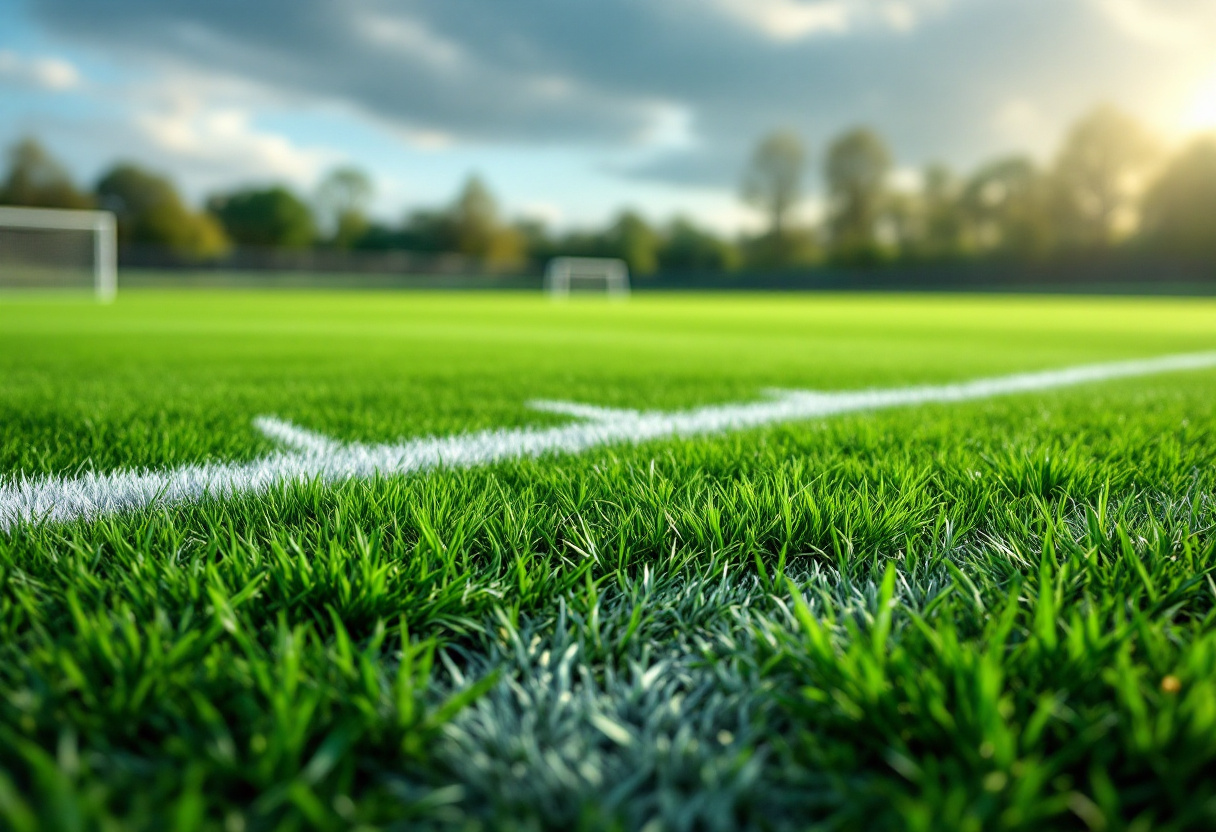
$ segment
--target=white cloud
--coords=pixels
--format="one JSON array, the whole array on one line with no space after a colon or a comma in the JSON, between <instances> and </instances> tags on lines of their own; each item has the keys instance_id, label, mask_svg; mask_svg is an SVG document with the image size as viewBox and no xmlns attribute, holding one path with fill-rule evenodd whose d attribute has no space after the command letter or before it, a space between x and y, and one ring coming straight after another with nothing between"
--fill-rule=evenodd
<instances>
[{"instance_id":1,"label":"white cloud","mask_svg":"<svg viewBox=\"0 0 1216 832\"><path fill-rule=\"evenodd\" d=\"M694 118L693 112L686 106L669 104L656 106L650 123L645 126L638 137L638 144L649 150L672 150L693 148L697 142L692 126Z\"/></svg>"},{"instance_id":2,"label":"white cloud","mask_svg":"<svg viewBox=\"0 0 1216 832\"><path fill-rule=\"evenodd\" d=\"M1031 100L1025 97L1015 97L1007 100L997 108L992 118L992 125L1001 141L1009 146L1036 149L1045 142L1054 139L1057 125Z\"/></svg>"},{"instance_id":3,"label":"white cloud","mask_svg":"<svg viewBox=\"0 0 1216 832\"><path fill-rule=\"evenodd\" d=\"M847 4L838 0L821 0L817 2L801 2L797 0L712 0L714 4L721 13L774 40L781 41L792 41L823 33L838 34L847 31L850 26L850 12Z\"/></svg>"},{"instance_id":4,"label":"white cloud","mask_svg":"<svg viewBox=\"0 0 1216 832\"><path fill-rule=\"evenodd\" d=\"M66 91L79 86L81 82L80 73L73 64L60 58L50 57L25 58L18 54L9 50L0 50L0 79L8 79L17 83L51 91Z\"/></svg>"},{"instance_id":5,"label":"white cloud","mask_svg":"<svg viewBox=\"0 0 1216 832\"><path fill-rule=\"evenodd\" d=\"M399 16L388 16L376 14L364 14L353 18L353 25L358 35L367 42L378 47L394 50L417 59L435 68L451 70L465 63L464 52L459 45L440 36L416 20Z\"/></svg>"},{"instance_id":6,"label":"white cloud","mask_svg":"<svg viewBox=\"0 0 1216 832\"><path fill-rule=\"evenodd\" d=\"M1140 41L1167 47L1197 47L1210 50L1216 42L1216 4L1208 0L1090 0L1109 22L1126 35Z\"/></svg>"},{"instance_id":7,"label":"white cloud","mask_svg":"<svg viewBox=\"0 0 1216 832\"><path fill-rule=\"evenodd\" d=\"M875 26L902 32L910 31L919 23L924 14L945 6L949 0L711 0L718 12L774 41L793 42L816 36L845 34L857 28Z\"/></svg>"},{"instance_id":8,"label":"white cloud","mask_svg":"<svg viewBox=\"0 0 1216 832\"><path fill-rule=\"evenodd\" d=\"M909 31L914 28L918 20L918 13L910 3L902 2L891 2L882 7L881 15L892 29L899 31Z\"/></svg>"},{"instance_id":9,"label":"white cloud","mask_svg":"<svg viewBox=\"0 0 1216 832\"><path fill-rule=\"evenodd\" d=\"M325 166L337 160L337 154L323 149L298 147L283 135L259 129L253 124L248 110L229 106L210 106L197 99L180 98L166 106L152 107L137 113L134 118L135 127L155 148L179 163L208 172L217 177L256 179L286 179L299 184L311 183Z\"/></svg>"},{"instance_id":10,"label":"white cloud","mask_svg":"<svg viewBox=\"0 0 1216 832\"><path fill-rule=\"evenodd\" d=\"M416 129L405 128L388 125L389 131L400 137L409 146L418 150L435 152L449 149L456 144L456 138L450 133L438 130Z\"/></svg>"},{"instance_id":11,"label":"white cloud","mask_svg":"<svg viewBox=\"0 0 1216 832\"><path fill-rule=\"evenodd\" d=\"M35 81L47 89L58 90L64 90L76 87L80 82L80 75L72 64L64 60L52 58L34 60L29 67Z\"/></svg>"},{"instance_id":12,"label":"white cloud","mask_svg":"<svg viewBox=\"0 0 1216 832\"><path fill-rule=\"evenodd\" d=\"M539 221L549 226L557 226L563 222L565 213L560 205L552 201L534 200L520 203L515 213L523 219Z\"/></svg>"}]
</instances>

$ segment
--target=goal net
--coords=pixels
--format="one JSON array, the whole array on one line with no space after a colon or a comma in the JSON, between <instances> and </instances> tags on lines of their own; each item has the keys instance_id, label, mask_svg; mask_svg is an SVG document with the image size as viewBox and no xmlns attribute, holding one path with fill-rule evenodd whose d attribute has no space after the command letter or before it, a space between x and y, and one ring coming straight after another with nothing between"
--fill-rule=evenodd
<instances>
[{"instance_id":1,"label":"goal net","mask_svg":"<svg viewBox=\"0 0 1216 832\"><path fill-rule=\"evenodd\" d=\"M0 293L15 290L91 290L100 301L111 301L116 291L116 231L114 214L104 211L65 210L0 206Z\"/></svg>"},{"instance_id":2,"label":"goal net","mask_svg":"<svg viewBox=\"0 0 1216 832\"><path fill-rule=\"evenodd\" d=\"M613 297L624 297L629 295L630 289L628 266L623 260L609 258L559 257L550 261L545 271L545 291L552 296L565 297L575 292L601 292Z\"/></svg>"}]
</instances>

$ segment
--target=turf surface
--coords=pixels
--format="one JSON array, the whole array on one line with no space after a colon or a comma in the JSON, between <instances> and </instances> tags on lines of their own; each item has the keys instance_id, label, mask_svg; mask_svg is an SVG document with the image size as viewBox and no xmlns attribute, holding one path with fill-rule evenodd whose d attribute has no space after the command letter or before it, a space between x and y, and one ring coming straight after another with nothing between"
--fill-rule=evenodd
<instances>
[{"instance_id":1,"label":"turf surface","mask_svg":"<svg viewBox=\"0 0 1216 832\"><path fill-rule=\"evenodd\" d=\"M1216 371L1197 371L956 405L908 408L699 439L328 487L306 482L257 496L0 535L0 824L16 829L804 829L1184 829L1216 826L1216 606L1214 514ZM530 397L660 409L752 399L765 387L836 389L909 384L1216 348L1216 304L1204 301L914 297L643 297L627 304L552 304L526 296L200 293L126 293L111 308L60 302L0 302L0 478L253 458L270 449L250 420L270 413L338 437L366 441L561 420L523 407Z\"/></svg>"}]
</instances>

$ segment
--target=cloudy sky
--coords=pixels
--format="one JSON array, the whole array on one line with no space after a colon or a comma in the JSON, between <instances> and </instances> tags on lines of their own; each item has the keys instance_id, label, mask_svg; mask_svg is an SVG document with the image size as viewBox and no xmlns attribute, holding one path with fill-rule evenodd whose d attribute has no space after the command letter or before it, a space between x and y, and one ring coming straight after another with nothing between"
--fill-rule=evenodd
<instances>
[{"instance_id":1,"label":"cloudy sky","mask_svg":"<svg viewBox=\"0 0 1216 832\"><path fill-rule=\"evenodd\" d=\"M305 191L332 165L353 161L373 174L378 184L377 212L385 217L449 199L468 172L481 172L512 214L537 216L564 226L599 222L621 206L634 206L656 220L680 211L726 230L752 221L736 197L740 171L757 137L776 127L792 127L806 139L815 171L831 135L859 123L883 132L907 172L938 159L964 170L993 155L1021 150L1047 161L1071 119L1103 100L1139 116L1170 143L1216 125L1216 0L3 0L0 4L0 143L37 134L85 180L117 158L132 158L170 173L195 197L240 182L286 181Z\"/></svg>"}]
</instances>

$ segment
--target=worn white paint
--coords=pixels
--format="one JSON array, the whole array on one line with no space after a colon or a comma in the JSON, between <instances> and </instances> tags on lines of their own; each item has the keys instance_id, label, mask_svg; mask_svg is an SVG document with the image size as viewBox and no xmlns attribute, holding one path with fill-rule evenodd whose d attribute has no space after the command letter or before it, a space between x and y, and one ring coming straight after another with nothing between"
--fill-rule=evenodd
<instances>
[{"instance_id":1,"label":"worn white paint","mask_svg":"<svg viewBox=\"0 0 1216 832\"><path fill-rule=\"evenodd\" d=\"M1216 353L1198 353L1017 374L953 384L841 392L770 391L770 399L758 402L710 406L675 412L653 412L611 409L561 402L533 402L537 409L578 417L581 421L563 426L489 430L445 437L429 437L388 444L341 443L271 417L259 417L254 424L264 433L290 449L252 462L193 465L166 471L120 471L71 477L22 477L0 486L0 531L19 525L88 519L151 506L169 506L211 497L256 493L289 482L315 479L326 482L414 472L439 467L464 468L547 454L573 454L604 445L713 434L848 412L929 403L949 403L1051 389L1104 380L1216 367Z\"/></svg>"}]
</instances>

